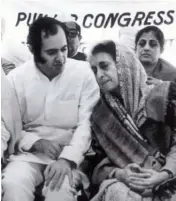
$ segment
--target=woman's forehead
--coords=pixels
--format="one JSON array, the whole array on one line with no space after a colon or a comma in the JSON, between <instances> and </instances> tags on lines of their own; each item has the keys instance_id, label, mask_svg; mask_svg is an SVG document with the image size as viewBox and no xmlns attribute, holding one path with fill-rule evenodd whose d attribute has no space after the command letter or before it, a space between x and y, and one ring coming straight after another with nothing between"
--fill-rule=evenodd
<instances>
[{"instance_id":1,"label":"woman's forehead","mask_svg":"<svg viewBox=\"0 0 176 201\"><path fill-rule=\"evenodd\" d=\"M145 40L158 40L155 35L155 32L151 31L149 32L144 32L139 39L140 40L144 39Z\"/></svg>"},{"instance_id":2,"label":"woman's forehead","mask_svg":"<svg viewBox=\"0 0 176 201\"><path fill-rule=\"evenodd\" d=\"M93 55L92 54L91 60L98 62L105 61L112 61L113 60L112 56L108 53L104 52L101 52L97 53Z\"/></svg>"}]
</instances>

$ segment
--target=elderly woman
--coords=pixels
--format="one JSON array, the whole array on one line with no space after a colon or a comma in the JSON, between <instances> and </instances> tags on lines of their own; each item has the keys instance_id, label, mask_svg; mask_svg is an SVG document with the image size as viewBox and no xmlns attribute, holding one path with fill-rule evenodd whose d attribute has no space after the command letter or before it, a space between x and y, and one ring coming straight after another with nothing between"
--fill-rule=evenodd
<instances>
[{"instance_id":1,"label":"elderly woman","mask_svg":"<svg viewBox=\"0 0 176 201\"><path fill-rule=\"evenodd\" d=\"M147 76L144 69L141 64L133 53L125 47L112 41L106 41L99 43L93 48L89 59L91 66L101 90L101 99L95 107L91 119L93 134L95 141L95 150L98 156L97 161L98 163L94 170L92 181L93 185L100 186L99 191L92 201L106 200L107 201L143 201L160 200L161 194L153 194L155 187L169 180L172 185L171 191L174 190L175 178L176 172L176 87L175 83L169 82L163 82L156 86L146 84Z\"/></svg>"},{"instance_id":2,"label":"elderly woman","mask_svg":"<svg viewBox=\"0 0 176 201\"><path fill-rule=\"evenodd\" d=\"M164 45L165 41L163 32L157 27L153 26L147 26L139 31L136 36L135 40L135 44L137 56L144 67L148 76L151 77L162 80L167 81L171 81L176 82L176 67L173 66L169 63L163 59L159 58L164 49ZM148 81L150 84L151 79L150 77Z\"/></svg>"}]
</instances>

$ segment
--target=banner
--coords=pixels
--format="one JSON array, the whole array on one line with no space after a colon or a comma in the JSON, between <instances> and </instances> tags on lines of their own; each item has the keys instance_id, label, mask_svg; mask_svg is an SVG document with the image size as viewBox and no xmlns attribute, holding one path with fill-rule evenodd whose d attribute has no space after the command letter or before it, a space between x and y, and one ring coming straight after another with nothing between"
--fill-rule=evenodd
<instances>
[{"instance_id":1,"label":"banner","mask_svg":"<svg viewBox=\"0 0 176 201\"><path fill-rule=\"evenodd\" d=\"M91 42L102 39L118 39L119 35L119 30L127 27L132 28L138 30L145 26L150 25L154 25L158 26L163 30L165 37L171 39L176 37L176 4L172 0L169 4L168 1L155 1L151 2L141 1L106 1L67 1L69 0L61 1L51 0L47 2L43 2L40 0L32 1L8 0L4 2L3 11L3 16L5 20L6 24L6 30L5 35L10 36L13 32L14 37L18 37L25 41L28 32L28 28L33 21L42 16L49 16L57 19L62 21L75 20L81 27L82 31L83 41Z\"/></svg>"}]
</instances>

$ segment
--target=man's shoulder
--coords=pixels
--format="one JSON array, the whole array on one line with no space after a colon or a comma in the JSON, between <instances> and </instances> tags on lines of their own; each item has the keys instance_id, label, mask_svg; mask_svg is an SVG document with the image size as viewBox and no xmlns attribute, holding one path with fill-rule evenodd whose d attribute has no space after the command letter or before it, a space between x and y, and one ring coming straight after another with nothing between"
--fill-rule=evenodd
<instances>
[{"instance_id":1,"label":"man's shoulder","mask_svg":"<svg viewBox=\"0 0 176 201\"><path fill-rule=\"evenodd\" d=\"M71 68L75 70L75 71L84 72L82 73L86 72L90 72L91 71L90 64L86 61L77 60L70 58L68 58L68 64L69 68Z\"/></svg>"},{"instance_id":2,"label":"man's shoulder","mask_svg":"<svg viewBox=\"0 0 176 201\"><path fill-rule=\"evenodd\" d=\"M86 54L85 54L81 52L77 52L77 54L71 58L78 60L86 61Z\"/></svg>"}]
</instances>

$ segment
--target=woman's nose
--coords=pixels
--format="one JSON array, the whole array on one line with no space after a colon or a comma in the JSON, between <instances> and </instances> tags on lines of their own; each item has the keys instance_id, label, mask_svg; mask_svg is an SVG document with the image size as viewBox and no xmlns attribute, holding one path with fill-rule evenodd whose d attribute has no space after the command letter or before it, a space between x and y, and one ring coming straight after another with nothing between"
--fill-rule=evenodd
<instances>
[{"instance_id":1,"label":"woman's nose","mask_svg":"<svg viewBox=\"0 0 176 201\"><path fill-rule=\"evenodd\" d=\"M149 43L146 43L144 47L145 50L149 50L150 48L150 47Z\"/></svg>"},{"instance_id":2,"label":"woman's nose","mask_svg":"<svg viewBox=\"0 0 176 201\"><path fill-rule=\"evenodd\" d=\"M104 75L103 70L98 68L97 71L97 79L101 79L103 76Z\"/></svg>"}]
</instances>

